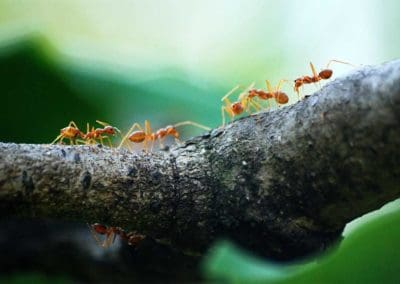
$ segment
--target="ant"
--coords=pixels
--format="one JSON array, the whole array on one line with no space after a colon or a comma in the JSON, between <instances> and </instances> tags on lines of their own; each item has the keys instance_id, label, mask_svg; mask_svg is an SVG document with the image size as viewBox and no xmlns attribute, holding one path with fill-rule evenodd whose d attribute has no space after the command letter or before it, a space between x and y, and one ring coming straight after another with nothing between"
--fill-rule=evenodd
<instances>
[{"instance_id":1,"label":"ant","mask_svg":"<svg viewBox=\"0 0 400 284\"><path fill-rule=\"evenodd\" d=\"M286 93L280 91L281 84L288 81L283 79L279 81L279 82L274 91L273 87L272 89L270 82L266 79L267 90L268 92L263 91L265 90L259 89L250 89L248 93L248 97L250 98L257 97L262 100L275 99L275 100L279 107L281 104L285 104L289 102L289 98Z\"/></svg>"},{"instance_id":2,"label":"ant","mask_svg":"<svg viewBox=\"0 0 400 284\"><path fill-rule=\"evenodd\" d=\"M119 235L122 240L126 241L129 245L136 246L146 237L143 235L135 233L137 232L132 232L126 233L122 228L118 227L108 227L98 223L94 223L96 224L88 225L91 231L93 237L99 246L106 248L110 247L115 241L117 235ZM103 242L101 242L96 234L105 235L105 238Z\"/></svg>"},{"instance_id":3,"label":"ant","mask_svg":"<svg viewBox=\"0 0 400 284\"><path fill-rule=\"evenodd\" d=\"M109 135L114 136L117 132L121 133L119 129L110 125L107 123L97 120L96 121L97 123L103 126L103 128L97 128L95 129L92 125L92 129L90 131L89 123L87 123L87 132L82 137L84 143L87 144L96 144L98 139L102 145L104 145L103 140L103 139L107 139L109 146L112 147L112 143L110 138Z\"/></svg>"},{"instance_id":4,"label":"ant","mask_svg":"<svg viewBox=\"0 0 400 284\"><path fill-rule=\"evenodd\" d=\"M250 113L250 107L253 107L257 111L261 109L261 106L256 102L252 100L255 97L249 95L251 90L253 89L254 83L252 83L245 91L239 94L238 100L232 103L228 97L232 95L234 92L240 88L240 84L236 86L223 96L221 100L225 105L221 106L222 124L224 127L225 123L225 112L227 113L231 120L236 116L241 114L245 111Z\"/></svg>"},{"instance_id":5,"label":"ant","mask_svg":"<svg viewBox=\"0 0 400 284\"><path fill-rule=\"evenodd\" d=\"M345 64L353 66L352 64L345 62L337 60L330 60L327 65L326 68L317 73L313 64L310 61L310 65L313 75L311 76L303 76L298 78L294 80L294 90L297 94L300 100L299 89L302 85L307 84L316 83L322 80L326 80L332 77L333 73L333 69L329 69L329 65L333 62Z\"/></svg>"},{"instance_id":6,"label":"ant","mask_svg":"<svg viewBox=\"0 0 400 284\"><path fill-rule=\"evenodd\" d=\"M67 127L61 129L60 132L60 136L59 134L51 144L52 144L56 143L58 140L59 144L63 144L63 140L66 138L70 140L70 143L71 145L76 144L76 138L80 137L83 138L84 134L85 133L81 132L77 126L74 121L70 121L70 122Z\"/></svg>"},{"instance_id":7,"label":"ant","mask_svg":"<svg viewBox=\"0 0 400 284\"><path fill-rule=\"evenodd\" d=\"M94 223L96 224L88 225L92 233L92 235L99 246L106 248L113 244L117 235L121 235L123 231L121 228L117 227L108 227L104 225L98 223ZM97 234L104 235L105 235L105 239L102 243L97 236Z\"/></svg>"},{"instance_id":8,"label":"ant","mask_svg":"<svg viewBox=\"0 0 400 284\"><path fill-rule=\"evenodd\" d=\"M144 143L144 147L147 152L147 143L151 141L151 150L155 141L158 140L161 148L163 146L162 141L168 136L172 136L179 142L179 133L176 128L181 126L188 125L192 125L205 130L209 131L210 128L200 124L190 121L186 121L178 123L174 125L170 125L165 127L166 128L161 128L154 133L151 129L149 120L145 120L144 129L138 123L134 123L125 136L122 140L118 148L122 147L127 139L134 143ZM137 128L139 130L132 131Z\"/></svg>"}]
</instances>

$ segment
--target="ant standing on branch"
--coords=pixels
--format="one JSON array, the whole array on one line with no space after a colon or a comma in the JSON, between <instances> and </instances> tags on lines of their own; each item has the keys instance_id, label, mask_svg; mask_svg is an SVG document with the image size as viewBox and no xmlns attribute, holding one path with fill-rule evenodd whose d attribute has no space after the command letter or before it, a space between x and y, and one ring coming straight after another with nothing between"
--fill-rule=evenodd
<instances>
[{"instance_id":1,"label":"ant standing on branch","mask_svg":"<svg viewBox=\"0 0 400 284\"><path fill-rule=\"evenodd\" d=\"M316 83L322 80L326 80L330 78L333 74L333 70L329 69L329 65L333 62L350 65L353 66L352 64L346 62L335 60L330 60L327 65L326 68L317 73L313 64L310 61L310 65L312 72L313 76L303 76L298 78L294 80L294 90L297 94L299 99L300 99L299 88L305 84L309 84Z\"/></svg>"},{"instance_id":2,"label":"ant standing on branch","mask_svg":"<svg viewBox=\"0 0 400 284\"><path fill-rule=\"evenodd\" d=\"M127 133L123 138L118 148L124 146L127 139L133 143L144 143L144 148L147 152L148 148L148 143L151 143L150 151L152 150L155 141L158 140L161 148L163 146L162 141L168 136L174 137L176 141L179 141L179 133L176 128L182 126L187 125L191 125L203 129L207 131L211 130L210 128L195 122L190 121L186 121L178 123L174 125L170 125L160 129L155 132L151 130L150 122L147 120L145 120L144 127L143 129L138 123L134 123ZM128 145L129 149L131 150L130 146ZM139 130L132 131L136 129Z\"/></svg>"}]
</instances>

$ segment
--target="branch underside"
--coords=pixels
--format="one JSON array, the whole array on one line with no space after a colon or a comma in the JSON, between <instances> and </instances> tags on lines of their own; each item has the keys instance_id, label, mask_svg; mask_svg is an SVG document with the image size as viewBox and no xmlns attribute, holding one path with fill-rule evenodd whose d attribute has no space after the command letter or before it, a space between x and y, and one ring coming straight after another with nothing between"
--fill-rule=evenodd
<instances>
[{"instance_id":1,"label":"branch underside","mask_svg":"<svg viewBox=\"0 0 400 284\"><path fill-rule=\"evenodd\" d=\"M159 241L191 253L203 253L215 239L224 237L232 239L246 247L275 259L291 259L321 250L339 238L346 223L400 196L400 168L398 164L400 153L397 147L400 143L400 60L379 66L362 68L347 76L330 82L318 92L295 104L275 111L254 114L190 140L167 151L134 154L127 151L94 146L83 146L0 144L0 216L45 217L103 223L137 231Z\"/></svg>"}]
</instances>

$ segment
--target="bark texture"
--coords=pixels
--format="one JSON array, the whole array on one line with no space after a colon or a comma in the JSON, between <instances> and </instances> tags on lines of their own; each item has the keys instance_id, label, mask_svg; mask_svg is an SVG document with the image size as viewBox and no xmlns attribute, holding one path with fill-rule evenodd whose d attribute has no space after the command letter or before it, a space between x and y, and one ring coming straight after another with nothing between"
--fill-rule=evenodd
<instances>
[{"instance_id":1,"label":"bark texture","mask_svg":"<svg viewBox=\"0 0 400 284\"><path fill-rule=\"evenodd\" d=\"M31 145L23 144L0 144L0 216L47 217L88 222L99 222L138 231L162 243L171 245L189 254L202 254L216 238L229 238L259 253L276 259L287 260L319 251L339 238L346 223L400 196L400 148L400 59L376 67L364 67L327 84L318 92L293 105L274 111L260 113L239 119L223 128L216 129L164 151L153 153L131 153L127 151L94 146Z\"/></svg>"}]
</instances>

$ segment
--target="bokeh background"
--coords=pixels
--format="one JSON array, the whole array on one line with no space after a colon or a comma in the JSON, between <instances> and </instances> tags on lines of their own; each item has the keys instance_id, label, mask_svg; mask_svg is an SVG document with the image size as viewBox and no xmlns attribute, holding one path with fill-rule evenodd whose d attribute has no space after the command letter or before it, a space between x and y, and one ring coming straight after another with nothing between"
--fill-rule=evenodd
<instances>
[{"instance_id":1,"label":"bokeh background","mask_svg":"<svg viewBox=\"0 0 400 284\"><path fill-rule=\"evenodd\" d=\"M0 141L39 143L49 143L70 120L74 120L82 128L98 119L108 122L126 131L132 123L149 119L155 127L190 119L214 127L221 123L220 98L236 84L247 85L254 81L260 87L265 87L264 79L268 79L274 84L282 78L291 80L311 72L308 65L311 60L320 69L331 59L340 59L357 65L378 64L398 57L400 48L399 23L399 1L254 1L100 1L1 0L0 5L0 48L1 122ZM353 67L337 64L332 66L336 76L349 71ZM297 100L290 85L283 87L290 94L292 103ZM316 91L315 86L305 91Z\"/></svg>"},{"instance_id":2,"label":"bokeh background","mask_svg":"<svg viewBox=\"0 0 400 284\"><path fill-rule=\"evenodd\" d=\"M260 87L264 87L264 80L268 79L274 84L282 78L290 80L311 72L308 65L311 60L320 69L331 59L339 59L358 65L373 65L400 57L400 2L396 0L377 1L315 1L309 0L293 1L132 1L24 0L0 0L0 141L26 143L50 143L71 119L83 128L98 118L126 131L132 123L149 119L155 128L186 120L193 120L214 128L221 124L220 98L236 84L247 85L254 81ZM341 76L354 68L346 65L333 64L334 76ZM282 88L289 94L291 104L297 100L289 84ZM184 137L198 134L201 130L185 128ZM364 218L350 225L346 232L368 219ZM391 206L391 211L398 212L398 202ZM304 91L309 94L317 89L311 86ZM385 210L378 213L385 216Z\"/></svg>"}]
</instances>

